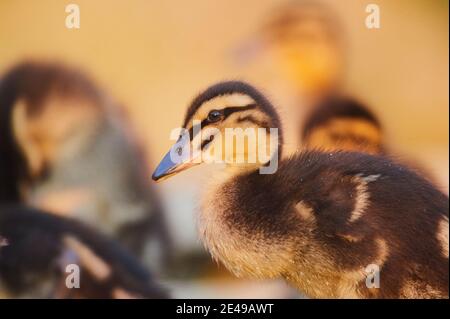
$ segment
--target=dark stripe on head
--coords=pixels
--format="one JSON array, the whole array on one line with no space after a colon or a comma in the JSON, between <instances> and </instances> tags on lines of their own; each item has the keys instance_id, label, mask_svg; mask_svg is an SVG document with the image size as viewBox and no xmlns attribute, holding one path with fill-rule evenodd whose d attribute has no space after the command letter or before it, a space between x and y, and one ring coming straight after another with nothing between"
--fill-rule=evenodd
<instances>
[{"instance_id":1,"label":"dark stripe on head","mask_svg":"<svg viewBox=\"0 0 450 319\"><path fill-rule=\"evenodd\" d=\"M255 101L255 105L251 107L258 107L263 112L267 114L271 121L270 126L274 128L278 128L279 142L281 145L283 141L281 122L275 109L268 99L255 88L249 84L239 81L228 81L216 84L210 87L194 99L187 111L185 117L183 127L187 127L187 124L191 121L193 116L200 107L206 102L216 97L226 95L237 93L249 96ZM238 107L237 111L244 110L246 107ZM233 107L228 107L231 108L228 112L234 110Z\"/></svg>"},{"instance_id":2,"label":"dark stripe on head","mask_svg":"<svg viewBox=\"0 0 450 319\"><path fill-rule=\"evenodd\" d=\"M224 109L218 111L221 111L223 115L223 120L224 120L234 113L248 110L253 109L257 106L254 104L248 104L250 105L239 107L233 106L229 107L225 107ZM203 128L211 124L213 124L207 118L202 120L200 124L201 128ZM194 136L193 131L194 126L191 126L189 130L189 134L190 140L193 140Z\"/></svg>"},{"instance_id":3,"label":"dark stripe on head","mask_svg":"<svg viewBox=\"0 0 450 319\"><path fill-rule=\"evenodd\" d=\"M228 118L230 115L236 112L246 111L252 109L256 108L256 104L250 104L245 106L239 107L233 106L229 107L225 107L223 110L224 119Z\"/></svg>"},{"instance_id":4,"label":"dark stripe on head","mask_svg":"<svg viewBox=\"0 0 450 319\"><path fill-rule=\"evenodd\" d=\"M211 135L209 138L209 139L202 141L200 149L202 150L210 143L214 140L214 135Z\"/></svg>"},{"instance_id":5,"label":"dark stripe on head","mask_svg":"<svg viewBox=\"0 0 450 319\"><path fill-rule=\"evenodd\" d=\"M259 127L264 128L269 128L269 124L265 121L261 121L257 119L252 115L247 115L241 118L238 118L237 122L239 123L248 121L253 123Z\"/></svg>"},{"instance_id":6,"label":"dark stripe on head","mask_svg":"<svg viewBox=\"0 0 450 319\"><path fill-rule=\"evenodd\" d=\"M381 130L381 126L376 116L367 108L360 103L350 98L337 97L333 97L326 100L315 109L307 119L305 122L302 134L303 138L307 137L315 128L325 124L331 120L341 118L346 118L361 119L371 123Z\"/></svg>"}]
</instances>

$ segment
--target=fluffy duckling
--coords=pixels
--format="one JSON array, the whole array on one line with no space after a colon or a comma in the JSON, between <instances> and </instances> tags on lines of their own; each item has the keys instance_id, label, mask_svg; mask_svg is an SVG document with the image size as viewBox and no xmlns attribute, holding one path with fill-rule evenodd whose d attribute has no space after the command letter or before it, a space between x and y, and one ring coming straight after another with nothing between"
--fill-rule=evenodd
<instances>
[{"instance_id":1,"label":"fluffy duckling","mask_svg":"<svg viewBox=\"0 0 450 319\"><path fill-rule=\"evenodd\" d=\"M277 91L283 93L278 97L283 99L283 105L289 109L279 111L288 112L289 118L284 128L287 141L285 148L286 152L290 152L290 144L294 150L301 144L299 132L304 122L305 115L314 111L321 104L330 99L327 97L335 97L341 90L342 81L345 75L346 65L345 33L338 15L332 9L329 5L310 1L296 0L291 0L276 6L269 12L256 33L237 50L237 58L242 57L253 62L258 60L249 58L259 55L268 59L259 59L261 65L271 65L276 73L282 76L272 77L284 79L280 82L275 84Z\"/></svg>"},{"instance_id":2,"label":"fluffy duckling","mask_svg":"<svg viewBox=\"0 0 450 319\"><path fill-rule=\"evenodd\" d=\"M311 1L293 0L274 7L263 21L256 32L237 49L235 56L240 63L255 60L254 57L264 54L268 54L270 60L302 98L302 104L314 104L325 95L335 91L340 86L345 67L345 53L343 31L339 20L331 8L327 5Z\"/></svg>"},{"instance_id":3,"label":"fluffy duckling","mask_svg":"<svg viewBox=\"0 0 450 319\"><path fill-rule=\"evenodd\" d=\"M225 160L224 174L212 177L202 201L199 223L201 237L214 258L220 261L237 276L253 276L259 278L283 278L310 297L327 298L448 298L449 262L448 247L448 198L428 182L405 167L397 164L387 158L363 153L304 151L288 159L280 159L282 147L282 135L280 122L274 107L258 90L243 82L225 82L214 85L198 96L188 108L183 126L185 130L178 141L154 171L153 180L160 180L209 159L211 150L226 151L215 158ZM252 129L261 129L267 136L251 150L245 142L243 148L226 142L226 128L247 130L250 139ZM270 157L262 156L260 161L243 161L237 159L249 159L256 150L268 144L272 145L278 141L277 147L269 147Z\"/></svg>"},{"instance_id":4,"label":"fluffy duckling","mask_svg":"<svg viewBox=\"0 0 450 319\"><path fill-rule=\"evenodd\" d=\"M262 29L262 35L273 51L277 52L275 60L281 63L280 70L288 74L287 78L299 95L299 100L295 105L311 111L302 129L302 146L332 150L362 151L374 154L383 152L382 129L375 115L365 106L353 99L344 97L339 94L342 80L346 67L345 33L338 16L331 8L323 4L306 1L291 1L278 8L270 17Z\"/></svg>"},{"instance_id":5,"label":"fluffy duckling","mask_svg":"<svg viewBox=\"0 0 450 319\"><path fill-rule=\"evenodd\" d=\"M5 74L0 83L0 150L2 155L0 159L0 202L25 202L55 214L69 216L83 221L116 238L137 255L146 259L146 263L154 267L161 265L170 253L170 242L159 197L145 178L148 174L144 169L144 158L116 103L97 88L91 80L79 72L58 64L29 62L17 65Z\"/></svg>"},{"instance_id":6,"label":"fluffy duckling","mask_svg":"<svg viewBox=\"0 0 450 319\"><path fill-rule=\"evenodd\" d=\"M312 111L305 121L302 131L302 144L306 147L312 149L338 150L357 151L373 154L381 154L385 151L382 128L378 119L369 109L354 99L336 96L326 99Z\"/></svg>"},{"instance_id":7,"label":"fluffy duckling","mask_svg":"<svg viewBox=\"0 0 450 319\"><path fill-rule=\"evenodd\" d=\"M383 128L378 118L370 109L354 99L337 95L327 98L312 111L306 119L301 132L302 142L302 146L308 149L319 149L329 151L335 151L342 150L368 153L374 155L387 155L398 156L385 143L385 136ZM434 184L438 185L436 178L422 165L413 160L405 159L401 155L403 163Z\"/></svg>"},{"instance_id":8,"label":"fluffy duckling","mask_svg":"<svg viewBox=\"0 0 450 319\"><path fill-rule=\"evenodd\" d=\"M77 221L18 205L0 205L0 234L3 239L0 248L0 296L10 298L167 298L167 292L154 282L150 274L128 253L120 245ZM71 273L76 274L73 265L77 265L79 269L79 278L70 278Z\"/></svg>"}]
</instances>

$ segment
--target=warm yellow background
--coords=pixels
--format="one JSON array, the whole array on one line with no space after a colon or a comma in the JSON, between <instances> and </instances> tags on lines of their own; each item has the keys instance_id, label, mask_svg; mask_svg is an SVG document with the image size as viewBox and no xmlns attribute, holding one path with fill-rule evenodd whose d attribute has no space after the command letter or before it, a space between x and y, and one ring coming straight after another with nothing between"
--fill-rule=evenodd
<instances>
[{"instance_id":1,"label":"warm yellow background","mask_svg":"<svg viewBox=\"0 0 450 319\"><path fill-rule=\"evenodd\" d=\"M262 59L247 67L240 67L231 60L231 53L236 46L252 34L272 7L282 1L268 0L193 0L189 1L107 0L76 0L71 1L45 0L0 0L0 72L4 72L15 63L27 58L56 59L87 71L107 91L125 106L137 131L147 147L151 169L171 145L169 131L180 124L186 107L195 94L213 82L226 79L245 79L264 89L281 110L284 121L288 122L293 95L286 80L270 61ZM449 113L448 86L448 2L443 0L423 1L399 0L380 0L376 1L350 0L332 1L323 1L335 9L346 30L348 46L348 65L345 90L367 102L380 117L387 132L389 146L394 153L407 161L416 162L433 173L444 191L448 191L448 117ZM199 175L194 171L175 178L163 187L162 192L166 200L178 247L189 246L188 242L197 242L192 214L194 210L190 176ZM364 26L365 6L370 3L378 3L381 9L381 30L369 30ZM79 4L81 12L81 28L69 30L65 26L65 6L70 3ZM274 287L270 286L265 290L255 289L245 297L273 296ZM227 296L225 284L220 284L221 296ZM211 296L208 291L200 293L200 297ZM236 297L235 290L231 288L230 295Z\"/></svg>"},{"instance_id":2,"label":"warm yellow background","mask_svg":"<svg viewBox=\"0 0 450 319\"><path fill-rule=\"evenodd\" d=\"M168 132L181 121L185 107L194 94L214 81L233 78L244 78L264 88L276 102L284 101L279 89L284 79L268 65L250 69L240 69L230 62L230 51L257 28L262 18L279 0L238 0L216 1L203 0L181 1L159 1L137 0L128 1L96 0L59 1L55 0L0 0L0 71L25 58L42 58L57 59L85 69L109 92L126 105L133 121L155 160L160 157L169 145ZM413 1L407 0L375 1L381 7L381 30L369 30L364 27L365 7L370 2L362 0L327 1L339 14L348 34L350 64L347 81L347 89L371 104L380 116L388 131L391 145L422 161L445 181L448 175L448 113L448 2L443 0L429 1ZM70 30L65 27L65 6L73 2L81 7L81 29Z\"/></svg>"}]
</instances>

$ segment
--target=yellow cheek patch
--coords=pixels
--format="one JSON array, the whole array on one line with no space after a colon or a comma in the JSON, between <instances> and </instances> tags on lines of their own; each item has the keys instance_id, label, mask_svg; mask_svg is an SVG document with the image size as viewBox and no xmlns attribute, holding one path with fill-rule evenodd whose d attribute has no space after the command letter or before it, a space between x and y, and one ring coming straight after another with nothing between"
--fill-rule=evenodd
<instances>
[{"instance_id":1,"label":"yellow cheek patch","mask_svg":"<svg viewBox=\"0 0 450 319\"><path fill-rule=\"evenodd\" d=\"M309 133L304 142L308 148L320 148L330 150L336 150L359 151L375 154L380 153L382 149L382 133L380 128L364 119L344 118L330 120L326 123L315 128Z\"/></svg>"}]
</instances>

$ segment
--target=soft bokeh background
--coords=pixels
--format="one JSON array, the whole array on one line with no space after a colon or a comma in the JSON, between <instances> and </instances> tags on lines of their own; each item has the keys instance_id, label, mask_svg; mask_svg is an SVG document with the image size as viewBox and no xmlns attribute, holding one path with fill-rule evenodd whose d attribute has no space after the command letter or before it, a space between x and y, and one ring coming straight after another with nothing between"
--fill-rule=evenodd
<instances>
[{"instance_id":1,"label":"soft bokeh background","mask_svg":"<svg viewBox=\"0 0 450 319\"><path fill-rule=\"evenodd\" d=\"M284 122L288 123L292 108L302 108L296 102L294 88L269 58L262 58L245 67L232 61L232 51L255 31L273 7L282 1L271 0L183 1L115 0L77 0L81 13L81 29L69 29L65 27L65 7L70 1L44 0L0 0L0 73L25 58L58 60L86 71L108 92L124 105L148 153L148 164L151 170L170 146L169 131L181 124L186 106L195 94L213 82L226 79L244 79L263 89L280 109ZM346 38L346 74L343 85L346 91L362 99L377 113L387 132L389 146L400 158L419 163L433 175L444 191L448 193L448 119L449 113L448 86L448 1L442 0L429 1L389 0L372 1L356 0L332 1L321 1L335 11L343 26ZM195 198L205 178L205 168L197 168L158 186L168 209L170 225L175 238L176 249L180 252L201 249L195 233ZM264 297L289 295L284 284L238 281L227 279L184 281L178 278L172 282L176 296L207 297ZM366 4L377 3L381 10L381 29L367 29L364 24Z\"/></svg>"}]
</instances>

